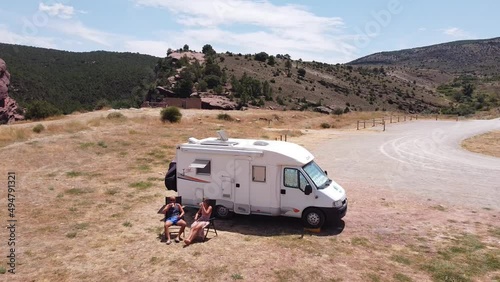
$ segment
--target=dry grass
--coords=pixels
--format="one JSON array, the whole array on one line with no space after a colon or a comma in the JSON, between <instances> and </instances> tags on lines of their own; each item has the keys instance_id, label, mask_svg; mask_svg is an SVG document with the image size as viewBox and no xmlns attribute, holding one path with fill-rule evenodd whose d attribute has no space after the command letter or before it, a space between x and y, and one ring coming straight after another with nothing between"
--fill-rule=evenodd
<instances>
[{"instance_id":1,"label":"dry grass","mask_svg":"<svg viewBox=\"0 0 500 282\"><path fill-rule=\"evenodd\" d=\"M498 210L481 210L472 212L454 207L433 208L436 204L419 202L377 186L377 198L366 197L366 188L353 183L346 184L351 202L345 226L330 226L318 234L304 234L298 219L257 216L237 216L231 220L217 222L219 237L210 232L208 241L183 248L181 244L166 245L160 241L159 234L162 230L161 216L156 213L166 197L174 193L164 189L163 178L169 162L174 156L175 146L191 137L202 138L215 135L215 130L224 129L233 137L265 137L272 140L286 133L293 142L301 142L334 138L335 130L320 129L321 122L331 122L350 126L346 130L353 130L356 118L374 118L367 113L334 117L308 112L281 112L263 111L227 112L235 119L231 121L218 120L218 111L183 111L183 120L178 124L163 124L159 118L159 110L123 111L126 118L106 119L107 113L95 112L42 122L47 129L39 134L32 134L31 123L0 127L2 166L0 173L5 176L8 169L16 172L18 179L16 214L19 223L17 256L18 274L8 277L8 281L94 281L98 280L155 281L161 280L176 281L305 281L314 277L316 281L438 281L442 273L461 278L468 275L479 281L491 281L500 274L496 258L500 257L498 242ZM6 203L6 193L1 193L0 203ZM389 204L376 198L393 199ZM1 221L6 222L6 213L1 213ZM463 269L472 270L473 274L464 274ZM191 210L187 216L189 222L193 215ZM3 260L0 266L9 269ZM473 234L463 232L472 229Z\"/></svg>"},{"instance_id":2,"label":"dry grass","mask_svg":"<svg viewBox=\"0 0 500 282\"><path fill-rule=\"evenodd\" d=\"M500 130L491 132L476 136L467 139L462 142L462 146L466 149L470 151L478 153L492 156L500 158Z\"/></svg>"}]
</instances>

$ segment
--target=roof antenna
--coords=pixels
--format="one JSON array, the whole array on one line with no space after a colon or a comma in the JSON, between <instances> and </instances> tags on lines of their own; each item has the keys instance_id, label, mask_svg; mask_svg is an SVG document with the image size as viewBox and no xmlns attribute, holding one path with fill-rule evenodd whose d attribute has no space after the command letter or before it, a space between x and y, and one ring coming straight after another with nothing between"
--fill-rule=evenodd
<instances>
[{"instance_id":1,"label":"roof antenna","mask_svg":"<svg viewBox=\"0 0 500 282\"><path fill-rule=\"evenodd\" d=\"M218 132L217 130L218 137L219 135L219 140L224 141L228 141L228 138L226 132L223 130L219 130Z\"/></svg>"}]
</instances>

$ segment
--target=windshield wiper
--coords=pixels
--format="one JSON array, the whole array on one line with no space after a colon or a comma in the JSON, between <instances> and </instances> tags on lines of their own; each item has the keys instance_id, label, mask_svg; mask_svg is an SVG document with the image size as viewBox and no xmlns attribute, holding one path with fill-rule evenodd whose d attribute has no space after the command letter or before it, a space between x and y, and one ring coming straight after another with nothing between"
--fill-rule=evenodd
<instances>
[{"instance_id":1,"label":"windshield wiper","mask_svg":"<svg viewBox=\"0 0 500 282\"><path fill-rule=\"evenodd\" d=\"M319 189L323 189L329 186L332 181L333 180L328 179L325 183L318 188Z\"/></svg>"}]
</instances>

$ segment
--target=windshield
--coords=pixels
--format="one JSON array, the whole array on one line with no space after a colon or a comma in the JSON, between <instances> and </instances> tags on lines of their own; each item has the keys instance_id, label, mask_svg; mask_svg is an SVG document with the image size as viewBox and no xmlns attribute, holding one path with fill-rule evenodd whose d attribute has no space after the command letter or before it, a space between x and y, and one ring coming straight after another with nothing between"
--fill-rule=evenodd
<instances>
[{"instance_id":1,"label":"windshield","mask_svg":"<svg viewBox=\"0 0 500 282\"><path fill-rule=\"evenodd\" d=\"M303 169L308 175L318 189L322 189L327 187L331 182L328 178L324 171L313 161L304 166Z\"/></svg>"}]
</instances>

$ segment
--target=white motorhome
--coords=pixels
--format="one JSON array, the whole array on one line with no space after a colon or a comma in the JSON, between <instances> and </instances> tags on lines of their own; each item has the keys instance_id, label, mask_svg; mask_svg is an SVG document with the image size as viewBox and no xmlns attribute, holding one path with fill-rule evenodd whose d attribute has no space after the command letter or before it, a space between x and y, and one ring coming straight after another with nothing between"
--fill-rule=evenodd
<instances>
[{"instance_id":1,"label":"white motorhome","mask_svg":"<svg viewBox=\"0 0 500 282\"><path fill-rule=\"evenodd\" d=\"M256 214L302 218L305 225L314 228L321 227L327 219L337 220L345 216L347 209L347 200L345 190L334 181L328 178L327 174L314 161L314 156L304 148L294 143L278 141L240 139L227 138L224 132L218 131L219 137L200 140L189 138L188 142L176 147L176 159L171 164L165 179L167 189L177 191L184 205L195 208L204 197L216 200L215 212L218 217L225 218L233 212L239 214Z\"/></svg>"}]
</instances>

